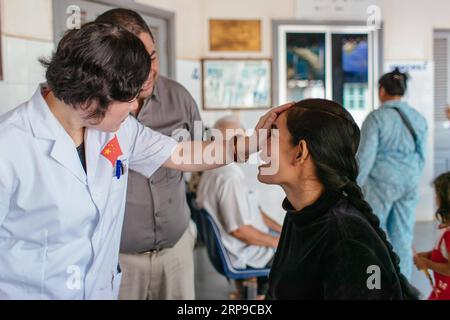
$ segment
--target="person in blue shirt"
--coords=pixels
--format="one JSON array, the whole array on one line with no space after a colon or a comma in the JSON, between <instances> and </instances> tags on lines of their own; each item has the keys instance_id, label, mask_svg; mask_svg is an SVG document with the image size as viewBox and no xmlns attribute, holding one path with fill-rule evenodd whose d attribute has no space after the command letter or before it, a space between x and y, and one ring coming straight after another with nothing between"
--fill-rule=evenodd
<instances>
[{"instance_id":1,"label":"person in blue shirt","mask_svg":"<svg viewBox=\"0 0 450 320\"><path fill-rule=\"evenodd\" d=\"M425 152L428 127L425 118L402 99L406 91L408 76L397 69L382 76L379 81L379 99L382 104L380 108L370 113L362 125L361 134L361 140L357 156L359 161L360 171L358 178L358 183L362 188L366 198L379 218L381 223L392 243L395 251L400 256L402 273L409 278L412 271L412 247L416 205L419 197L418 188L425 161Z\"/></svg>"}]
</instances>

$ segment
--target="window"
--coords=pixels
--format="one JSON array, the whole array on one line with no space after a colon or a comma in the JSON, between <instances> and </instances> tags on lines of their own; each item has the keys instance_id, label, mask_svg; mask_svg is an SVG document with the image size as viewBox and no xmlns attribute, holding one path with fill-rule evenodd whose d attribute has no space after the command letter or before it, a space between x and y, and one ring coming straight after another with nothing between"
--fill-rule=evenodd
<instances>
[{"instance_id":1,"label":"window","mask_svg":"<svg viewBox=\"0 0 450 320\"><path fill-rule=\"evenodd\" d=\"M275 41L274 45L275 85L275 96L280 104L290 101L296 101L307 98L324 98L331 99L340 103L351 112L358 124L362 124L364 117L378 105L377 87L379 60L378 33L369 31L365 26L337 26L286 24L274 22Z\"/></svg>"}]
</instances>

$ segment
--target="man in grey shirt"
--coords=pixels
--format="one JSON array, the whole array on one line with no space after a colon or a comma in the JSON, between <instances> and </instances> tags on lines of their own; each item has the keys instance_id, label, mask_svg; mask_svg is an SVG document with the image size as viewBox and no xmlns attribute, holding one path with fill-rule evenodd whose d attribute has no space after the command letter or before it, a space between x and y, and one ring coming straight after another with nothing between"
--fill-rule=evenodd
<instances>
[{"instance_id":1,"label":"man in grey shirt","mask_svg":"<svg viewBox=\"0 0 450 320\"><path fill-rule=\"evenodd\" d=\"M186 201L185 184L182 172L171 169L160 168L148 179L136 172L129 170L129 176L126 209L122 235L120 261L123 272L122 282L119 295L119 299L195 299L193 250L196 234L195 229L190 222L190 212ZM123 9L113 9L99 16L96 20L117 24L138 36L144 43L152 59L151 76L144 86L139 97L142 101L135 115L140 122L154 130L170 136L179 129L187 130L194 140L194 121L201 121L197 105L186 89L176 82L159 75L159 68L153 36L145 21L134 11ZM198 140L203 137L200 129Z\"/></svg>"}]
</instances>

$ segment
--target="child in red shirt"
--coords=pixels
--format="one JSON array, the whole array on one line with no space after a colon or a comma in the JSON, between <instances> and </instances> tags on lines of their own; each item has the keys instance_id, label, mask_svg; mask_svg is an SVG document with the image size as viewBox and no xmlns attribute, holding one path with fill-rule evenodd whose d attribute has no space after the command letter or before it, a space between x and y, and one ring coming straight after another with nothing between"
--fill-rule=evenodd
<instances>
[{"instance_id":1,"label":"child in red shirt","mask_svg":"<svg viewBox=\"0 0 450 320\"><path fill-rule=\"evenodd\" d=\"M436 216L441 223L439 227L439 237L435 247L432 251L419 253L414 256L414 263L419 270L424 270L431 269L434 273L434 279L433 290L428 300L450 300L450 242L450 171L437 177L433 183L435 188L438 209L436 213Z\"/></svg>"}]
</instances>

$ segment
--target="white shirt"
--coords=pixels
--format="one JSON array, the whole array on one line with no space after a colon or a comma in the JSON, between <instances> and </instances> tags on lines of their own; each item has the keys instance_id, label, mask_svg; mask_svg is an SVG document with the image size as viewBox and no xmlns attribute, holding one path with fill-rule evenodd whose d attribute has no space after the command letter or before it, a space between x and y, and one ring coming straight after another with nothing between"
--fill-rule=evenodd
<instances>
[{"instance_id":1,"label":"white shirt","mask_svg":"<svg viewBox=\"0 0 450 320\"><path fill-rule=\"evenodd\" d=\"M224 246L227 250L233 267L238 268L245 268L250 267L257 268L261 268L265 267L272 257L275 251L274 249L262 246L250 245L231 235L231 233L244 225L251 225L262 232L269 233L269 229L263 220L258 204L257 198L254 192L250 190L246 182L244 173L236 164L232 163L224 167L204 172L202 175L197 192L197 204L210 213L219 228Z\"/></svg>"},{"instance_id":2,"label":"white shirt","mask_svg":"<svg viewBox=\"0 0 450 320\"><path fill-rule=\"evenodd\" d=\"M119 179L113 175L115 171L111 162L100 152L116 135L123 155L118 158L128 167L148 177L167 160L176 146L175 140L150 130L130 116L116 133L108 133L90 129L85 130L85 142L87 174L83 168L73 141L51 112L43 97L40 86L31 100L0 117L0 299L117 299L121 275L118 269L118 257L127 187L127 172Z\"/></svg>"}]
</instances>

